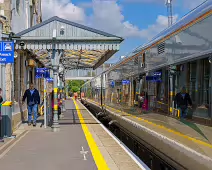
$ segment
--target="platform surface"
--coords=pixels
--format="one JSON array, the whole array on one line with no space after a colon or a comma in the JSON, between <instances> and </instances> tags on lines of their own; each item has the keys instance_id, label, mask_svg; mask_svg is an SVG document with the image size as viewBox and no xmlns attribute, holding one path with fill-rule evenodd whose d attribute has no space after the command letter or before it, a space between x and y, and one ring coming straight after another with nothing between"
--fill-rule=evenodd
<instances>
[{"instance_id":1,"label":"platform surface","mask_svg":"<svg viewBox=\"0 0 212 170\"><path fill-rule=\"evenodd\" d=\"M66 170L70 169L77 170L92 170L99 169L104 170L108 169L115 170L135 170L142 169L136 163L125 151L101 126L91 115L80 102L77 101L73 102L72 99L66 101L66 111L63 118L60 121L60 132L51 132L50 128L45 129L39 126L35 127L28 127L25 123L19 129L27 131L23 137L19 139L8 149L2 153L0 151L0 163L1 169L8 170ZM75 109L77 104L77 110Z\"/></svg>"}]
</instances>

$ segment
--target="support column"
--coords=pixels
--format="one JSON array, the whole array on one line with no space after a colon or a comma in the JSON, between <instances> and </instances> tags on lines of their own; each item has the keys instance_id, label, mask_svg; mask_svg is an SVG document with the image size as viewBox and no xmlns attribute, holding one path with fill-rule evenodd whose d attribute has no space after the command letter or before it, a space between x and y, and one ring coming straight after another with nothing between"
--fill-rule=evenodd
<instances>
[{"instance_id":1,"label":"support column","mask_svg":"<svg viewBox=\"0 0 212 170\"><path fill-rule=\"evenodd\" d=\"M46 86L47 88L46 84L46 80L44 78L44 128L46 128L47 124L47 107L46 96L47 98L46 91L47 91L46 88L47 90Z\"/></svg>"},{"instance_id":2,"label":"support column","mask_svg":"<svg viewBox=\"0 0 212 170\"><path fill-rule=\"evenodd\" d=\"M57 132L61 129L60 128L58 120L58 89L57 84L58 70L58 66L53 66L53 70L54 82L53 84L54 88L54 112L53 121L52 130L53 132Z\"/></svg>"},{"instance_id":3,"label":"support column","mask_svg":"<svg viewBox=\"0 0 212 170\"><path fill-rule=\"evenodd\" d=\"M60 128L58 120L58 94L57 96L58 89L57 84L58 86L58 80L59 64L59 56L57 51L56 53L55 45L53 42L52 55L52 60L53 74L54 80L53 84L54 88L54 114L53 119L52 130L53 132L57 132L61 129Z\"/></svg>"}]
</instances>

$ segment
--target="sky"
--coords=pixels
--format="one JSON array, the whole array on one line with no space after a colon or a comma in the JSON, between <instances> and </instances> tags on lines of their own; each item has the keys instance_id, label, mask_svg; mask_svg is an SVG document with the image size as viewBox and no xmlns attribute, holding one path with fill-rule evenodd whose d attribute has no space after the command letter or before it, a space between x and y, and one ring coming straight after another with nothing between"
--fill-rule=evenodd
<instances>
[{"instance_id":1,"label":"sky","mask_svg":"<svg viewBox=\"0 0 212 170\"><path fill-rule=\"evenodd\" d=\"M43 21L53 16L57 16L75 22L122 37L125 38L121 45L120 51L115 54L108 62L113 63L117 62L121 56L128 56L126 55L134 50L137 47L146 43L163 30L168 27L167 10L165 4L165 0L42 0L42 7ZM173 0L173 17L174 23L194 8L206 0Z\"/></svg>"}]
</instances>

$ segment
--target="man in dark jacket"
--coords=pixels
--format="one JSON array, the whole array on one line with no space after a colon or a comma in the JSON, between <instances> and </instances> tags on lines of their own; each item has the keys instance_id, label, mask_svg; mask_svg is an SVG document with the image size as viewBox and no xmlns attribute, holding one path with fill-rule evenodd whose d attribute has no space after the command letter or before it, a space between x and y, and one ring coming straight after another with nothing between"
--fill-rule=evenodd
<instances>
[{"instance_id":1,"label":"man in dark jacket","mask_svg":"<svg viewBox=\"0 0 212 170\"><path fill-rule=\"evenodd\" d=\"M27 98L28 114L28 123L29 127L31 125L32 113L33 111L34 115L33 126L36 126L37 115L38 107L39 103L40 105L40 97L39 93L37 89L35 89L33 84L30 84L30 88L25 91L22 101L24 103L26 98Z\"/></svg>"},{"instance_id":2,"label":"man in dark jacket","mask_svg":"<svg viewBox=\"0 0 212 170\"><path fill-rule=\"evenodd\" d=\"M189 94L187 93L186 92L186 88L183 86L180 93L177 93L174 100L176 105L177 105L177 109L181 110L180 111L180 116L183 118L187 115L188 111L188 105L192 106L192 101Z\"/></svg>"}]
</instances>

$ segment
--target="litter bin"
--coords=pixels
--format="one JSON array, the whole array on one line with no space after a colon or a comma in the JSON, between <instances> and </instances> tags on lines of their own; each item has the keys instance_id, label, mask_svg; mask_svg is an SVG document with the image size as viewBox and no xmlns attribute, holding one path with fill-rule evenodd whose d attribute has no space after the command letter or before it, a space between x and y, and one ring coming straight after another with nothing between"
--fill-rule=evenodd
<instances>
[{"instance_id":1,"label":"litter bin","mask_svg":"<svg viewBox=\"0 0 212 170\"><path fill-rule=\"evenodd\" d=\"M8 101L7 101L3 103L1 108L2 120L2 127L3 137L11 137L12 135L12 102Z\"/></svg>"}]
</instances>

